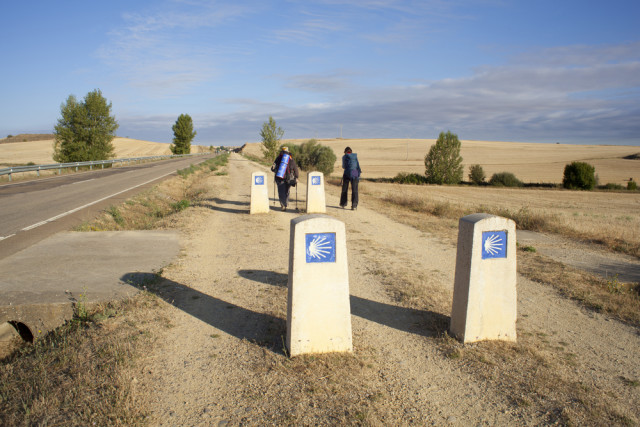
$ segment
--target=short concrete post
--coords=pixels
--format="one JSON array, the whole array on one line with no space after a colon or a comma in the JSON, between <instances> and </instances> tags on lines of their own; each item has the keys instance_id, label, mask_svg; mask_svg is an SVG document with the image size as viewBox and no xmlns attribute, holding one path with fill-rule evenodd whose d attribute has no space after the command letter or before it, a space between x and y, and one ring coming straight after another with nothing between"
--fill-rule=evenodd
<instances>
[{"instance_id":1,"label":"short concrete post","mask_svg":"<svg viewBox=\"0 0 640 427\"><path fill-rule=\"evenodd\" d=\"M324 177L322 172L313 171L308 173L306 200L306 213L325 213L326 211L325 193L324 182Z\"/></svg>"},{"instance_id":2,"label":"short concrete post","mask_svg":"<svg viewBox=\"0 0 640 427\"><path fill-rule=\"evenodd\" d=\"M486 340L495 340L516 341L517 296L516 291L516 233L514 221L493 215L479 213L466 216L460 219L459 228L454 289L450 328L450 332L465 343Z\"/></svg>"},{"instance_id":3,"label":"short concrete post","mask_svg":"<svg viewBox=\"0 0 640 427\"><path fill-rule=\"evenodd\" d=\"M352 338L345 226L343 222L329 216L316 214L297 217L291 221L288 287L287 335L286 343L291 357L306 354L334 352L352 352Z\"/></svg>"},{"instance_id":4,"label":"short concrete post","mask_svg":"<svg viewBox=\"0 0 640 427\"><path fill-rule=\"evenodd\" d=\"M269 202L266 175L264 172L259 171L252 173L250 210L250 214L267 213L269 212Z\"/></svg>"}]
</instances>

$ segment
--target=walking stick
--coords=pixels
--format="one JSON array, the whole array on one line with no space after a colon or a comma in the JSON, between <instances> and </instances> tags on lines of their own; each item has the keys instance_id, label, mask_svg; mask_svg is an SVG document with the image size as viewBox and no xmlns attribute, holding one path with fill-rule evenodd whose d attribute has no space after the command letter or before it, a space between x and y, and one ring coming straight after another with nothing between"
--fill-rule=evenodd
<instances>
[{"instance_id":1,"label":"walking stick","mask_svg":"<svg viewBox=\"0 0 640 427\"><path fill-rule=\"evenodd\" d=\"M274 175L273 188L274 193L273 202L275 208L276 187L276 184L275 177Z\"/></svg>"},{"instance_id":2,"label":"walking stick","mask_svg":"<svg viewBox=\"0 0 640 427\"><path fill-rule=\"evenodd\" d=\"M296 183L296 211L298 211L298 205L297 207L298 201L298 187Z\"/></svg>"}]
</instances>

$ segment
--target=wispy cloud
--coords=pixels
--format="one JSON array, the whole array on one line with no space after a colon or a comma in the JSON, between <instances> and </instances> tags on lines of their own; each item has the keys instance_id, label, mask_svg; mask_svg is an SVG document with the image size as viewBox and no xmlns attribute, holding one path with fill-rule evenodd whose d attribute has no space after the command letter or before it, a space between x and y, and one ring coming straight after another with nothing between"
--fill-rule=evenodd
<instances>
[{"instance_id":1,"label":"wispy cloud","mask_svg":"<svg viewBox=\"0 0 640 427\"><path fill-rule=\"evenodd\" d=\"M284 86L288 88L297 89L312 92L327 94L334 94L338 92L352 91L357 85L354 81L354 77L362 74L359 72L344 70L336 70L331 72L299 75L284 77L285 81Z\"/></svg>"},{"instance_id":2,"label":"wispy cloud","mask_svg":"<svg viewBox=\"0 0 640 427\"><path fill-rule=\"evenodd\" d=\"M122 25L112 30L109 35L109 42L100 48L97 53L98 57L133 87L147 89L149 95L159 97L181 94L198 84L211 78L216 75L216 55L220 53L212 44L207 45L197 39L202 36L201 30L214 27L226 21L252 12L248 7L225 4L215 4L183 1L178 3L190 6L189 10L158 10L146 13L124 13Z\"/></svg>"},{"instance_id":3,"label":"wispy cloud","mask_svg":"<svg viewBox=\"0 0 640 427\"><path fill-rule=\"evenodd\" d=\"M254 104L250 114L232 114L216 118L214 128L202 130L203 137L209 134L225 135L237 142L256 140L258 127L265 118L277 111L276 119L286 129L288 137L312 137L318 132L323 136L335 136L338 124L342 124L347 137L435 137L439 131L450 129L464 138L554 142L639 143L640 129L640 62L635 60L635 51L627 46L597 46L590 50L582 46L561 48L567 60L544 60L550 56L530 56L525 67L521 61L512 61L505 65L479 68L472 76L411 85L372 89L360 88L358 93L350 91L348 96L327 102L301 105L280 105L276 111L272 106ZM344 83L343 76L321 76L315 75L294 76L286 83L307 89L324 89L335 95ZM623 93L625 96L603 96L603 93ZM612 51L620 52L611 61ZM596 61L601 52L606 52Z\"/></svg>"}]
</instances>

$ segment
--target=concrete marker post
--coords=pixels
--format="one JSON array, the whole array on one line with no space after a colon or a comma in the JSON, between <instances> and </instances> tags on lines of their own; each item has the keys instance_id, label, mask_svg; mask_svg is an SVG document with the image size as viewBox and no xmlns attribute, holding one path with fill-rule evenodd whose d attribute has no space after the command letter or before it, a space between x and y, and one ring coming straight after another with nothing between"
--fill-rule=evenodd
<instances>
[{"instance_id":1,"label":"concrete marker post","mask_svg":"<svg viewBox=\"0 0 640 427\"><path fill-rule=\"evenodd\" d=\"M288 288L287 327L286 343L291 357L306 354L353 351L352 336L345 224L341 221L325 215L315 214L297 217L291 221Z\"/></svg>"},{"instance_id":2,"label":"concrete marker post","mask_svg":"<svg viewBox=\"0 0 640 427\"><path fill-rule=\"evenodd\" d=\"M308 173L307 180L306 207L306 213L325 213L326 211L324 176L322 172L314 171Z\"/></svg>"},{"instance_id":3,"label":"concrete marker post","mask_svg":"<svg viewBox=\"0 0 640 427\"><path fill-rule=\"evenodd\" d=\"M269 212L269 201L267 181L265 172L258 171L252 173L251 182L251 191L250 214L267 213Z\"/></svg>"},{"instance_id":4,"label":"concrete marker post","mask_svg":"<svg viewBox=\"0 0 640 427\"><path fill-rule=\"evenodd\" d=\"M517 278L516 267L516 235L515 222L509 219L488 214L479 213L466 216L460 219L450 332L464 343L486 340L516 341L517 296L516 285Z\"/></svg>"}]
</instances>

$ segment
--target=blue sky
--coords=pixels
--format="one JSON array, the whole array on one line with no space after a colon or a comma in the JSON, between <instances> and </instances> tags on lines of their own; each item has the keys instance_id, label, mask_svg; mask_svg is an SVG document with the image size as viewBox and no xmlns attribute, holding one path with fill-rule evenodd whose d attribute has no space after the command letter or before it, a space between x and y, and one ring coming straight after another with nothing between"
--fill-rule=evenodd
<instances>
[{"instance_id":1,"label":"blue sky","mask_svg":"<svg viewBox=\"0 0 640 427\"><path fill-rule=\"evenodd\" d=\"M173 138L171 127L180 114L190 114L198 134L193 143L207 145L234 145L258 141L261 126L271 115L285 131L285 138L333 138L341 135L346 138L436 138L441 131L451 130L462 139L515 141L640 145L640 3L636 0L519 0L341 0L225 1L175 0L146 1L2 1L0 35L0 135L51 132L60 114L60 105L72 94L80 99L97 87L112 104L112 111L120 125L117 135L168 143Z\"/></svg>"}]
</instances>

